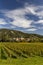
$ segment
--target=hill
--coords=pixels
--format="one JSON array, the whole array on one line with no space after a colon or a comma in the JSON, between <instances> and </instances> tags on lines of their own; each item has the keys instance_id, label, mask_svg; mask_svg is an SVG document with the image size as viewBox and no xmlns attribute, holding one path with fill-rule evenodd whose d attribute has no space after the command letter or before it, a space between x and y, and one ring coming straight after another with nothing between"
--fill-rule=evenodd
<instances>
[{"instance_id":1,"label":"hill","mask_svg":"<svg viewBox=\"0 0 43 65\"><path fill-rule=\"evenodd\" d=\"M5 42L10 41L8 42L13 41L22 41L35 42L43 42L43 36L36 34L32 34L24 33L20 31L7 29L0 29L0 42Z\"/></svg>"}]
</instances>

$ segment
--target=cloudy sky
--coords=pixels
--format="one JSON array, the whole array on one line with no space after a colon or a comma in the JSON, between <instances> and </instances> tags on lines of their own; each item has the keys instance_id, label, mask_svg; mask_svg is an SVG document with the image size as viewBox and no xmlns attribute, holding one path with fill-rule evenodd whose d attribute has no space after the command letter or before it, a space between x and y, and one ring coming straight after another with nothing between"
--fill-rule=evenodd
<instances>
[{"instance_id":1,"label":"cloudy sky","mask_svg":"<svg viewBox=\"0 0 43 65\"><path fill-rule=\"evenodd\" d=\"M34 33L43 35L43 0L0 0L0 28L6 28L11 29L18 30L29 33Z\"/></svg>"}]
</instances>

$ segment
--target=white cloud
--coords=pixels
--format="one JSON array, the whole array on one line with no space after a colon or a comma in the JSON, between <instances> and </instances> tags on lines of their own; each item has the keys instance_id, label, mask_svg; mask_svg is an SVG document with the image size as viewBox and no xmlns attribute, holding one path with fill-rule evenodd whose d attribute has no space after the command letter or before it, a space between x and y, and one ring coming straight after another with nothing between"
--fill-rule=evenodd
<instances>
[{"instance_id":1,"label":"white cloud","mask_svg":"<svg viewBox=\"0 0 43 65\"><path fill-rule=\"evenodd\" d=\"M14 10L11 10L9 11L9 10L1 11L1 12L4 12L5 16L6 16L13 19L13 21L9 23L12 24L13 26L23 27L23 28L29 28L34 26L31 25L34 22L34 20L28 20L27 18L25 18L25 16L26 14L32 14L38 16L40 19L43 18L43 6L28 5L26 4L23 8L15 9ZM35 23L40 23L41 24L43 23L43 20L40 20ZM35 31L36 29L27 29L31 31ZM41 9L41 10L40 9ZM40 11L39 11L40 10Z\"/></svg>"},{"instance_id":2,"label":"white cloud","mask_svg":"<svg viewBox=\"0 0 43 65\"><path fill-rule=\"evenodd\" d=\"M10 26L11 30L13 28L17 28L14 26Z\"/></svg>"},{"instance_id":3,"label":"white cloud","mask_svg":"<svg viewBox=\"0 0 43 65\"><path fill-rule=\"evenodd\" d=\"M38 16L41 20L43 17L43 6L38 6L30 5L32 6L28 6L26 7L27 13L30 12L32 14Z\"/></svg>"},{"instance_id":4,"label":"white cloud","mask_svg":"<svg viewBox=\"0 0 43 65\"><path fill-rule=\"evenodd\" d=\"M9 24L11 24L15 26L15 25L19 27L27 28L32 27L31 24L33 21L32 20L28 20L25 18L25 14L26 16L27 12L30 13L30 11L29 11L25 8L20 8L22 9L18 9L10 11L5 12L5 16L7 16L13 19L14 21Z\"/></svg>"},{"instance_id":5,"label":"white cloud","mask_svg":"<svg viewBox=\"0 0 43 65\"><path fill-rule=\"evenodd\" d=\"M0 24L4 24L3 25L7 23L3 21L5 20L4 19L0 19Z\"/></svg>"},{"instance_id":6,"label":"white cloud","mask_svg":"<svg viewBox=\"0 0 43 65\"><path fill-rule=\"evenodd\" d=\"M38 23L43 24L43 20L39 20L35 23Z\"/></svg>"},{"instance_id":7,"label":"white cloud","mask_svg":"<svg viewBox=\"0 0 43 65\"><path fill-rule=\"evenodd\" d=\"M43 27L38 27L38 29L43 29Z\"/></svg>"},{"instance_id":8,"label":"white cloud","mask_svg":"<svg viewBox=\"0 0 43 65\"><path fill-rule=\"evenodd\" d=\"M32 20L31 22L31 20L29 21L25 19L21 18L16 18L18 19L10 23L16 26L26 28L31 27Z\"/></svg>"},{"instance_id":9,"label":"white cloud","mask_svg":"<svg viewBox=\"0 0 43 65\"><path fill-rule=\"evenodd\" d=\"M38 29L34 28L30 28L32 29L28 29L25 31L36 31Z\"/></svg>"}]
</instances>

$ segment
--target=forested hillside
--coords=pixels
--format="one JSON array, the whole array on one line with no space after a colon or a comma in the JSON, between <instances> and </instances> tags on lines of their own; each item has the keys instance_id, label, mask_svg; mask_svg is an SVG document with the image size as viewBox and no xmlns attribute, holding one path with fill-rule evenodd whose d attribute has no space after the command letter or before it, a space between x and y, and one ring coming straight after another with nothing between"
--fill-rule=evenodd
<instances>
[{"instance_id":1,"label":"forested hillside","mask_svg":"<svg viewBox=\"0 0 43 65\"><path fill-rule=\"evenodd\" d=\"M0 29L0 42L5 42L9 41L10 43L10 41L15 42L17 41L22 42L22 41L29 42L43 42L43 36L36 34L31 34L25 33L15 30L4 29Z\"/></svg>"}]
</instances>

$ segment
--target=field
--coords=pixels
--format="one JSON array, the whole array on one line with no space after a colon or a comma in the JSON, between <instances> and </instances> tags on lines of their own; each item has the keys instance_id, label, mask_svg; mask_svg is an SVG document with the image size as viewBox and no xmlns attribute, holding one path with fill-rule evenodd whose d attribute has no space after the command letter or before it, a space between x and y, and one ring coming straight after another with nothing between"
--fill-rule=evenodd
<instances>
[{"instance_id":1,"label":"field","mask_svg":"<svg viewBox=\"0 0 43 65\"><path fill-rule=\"evenodd\" d=\"M0 46L0 65L43 65L43 43L27 43L21 42L23 43L19 43L9 42L11 43L8 42L4 43L6 42L2 43L1 41Z\"/></svg>"}]
</instances>

